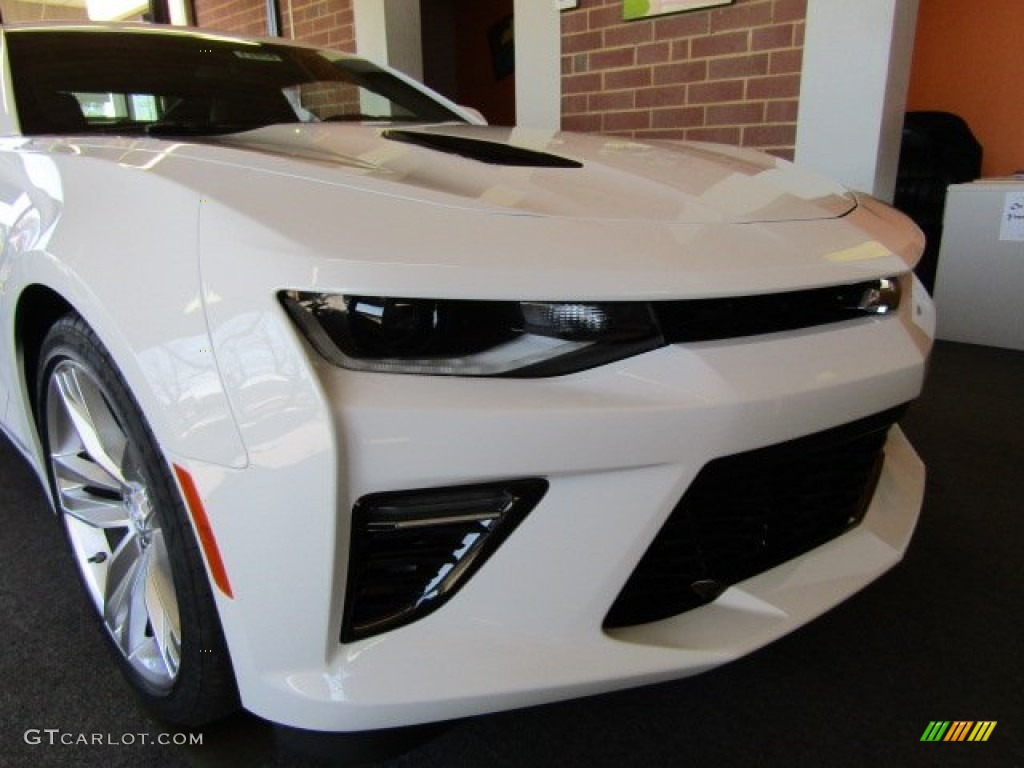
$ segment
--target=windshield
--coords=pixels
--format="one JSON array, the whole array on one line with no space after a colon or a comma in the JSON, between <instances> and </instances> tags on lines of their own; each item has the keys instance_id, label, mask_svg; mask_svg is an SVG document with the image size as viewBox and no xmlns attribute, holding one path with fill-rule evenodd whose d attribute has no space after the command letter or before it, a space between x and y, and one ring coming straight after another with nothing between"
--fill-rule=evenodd
<instances>
[{"instance_id":1,"label":"windshield","mask_svg":"<svg viewBox=\"0 0 1024 768\"><path fill-rule=\"evenodd\" d=\"M24 135L102 133L126 135L215 135L248 130L275 123L338 121L420 122L464 121L446 106L392 74L365 61L338 52L214 36L150 32L27 29L7 31L8 54L20 124Z\"/></svg>"}]
</instances>

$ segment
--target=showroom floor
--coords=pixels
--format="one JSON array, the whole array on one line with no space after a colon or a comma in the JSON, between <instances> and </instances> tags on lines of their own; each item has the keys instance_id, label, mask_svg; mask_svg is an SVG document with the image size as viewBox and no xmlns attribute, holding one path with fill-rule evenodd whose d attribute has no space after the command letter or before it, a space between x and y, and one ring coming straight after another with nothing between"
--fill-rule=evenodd
<instances>
[{"instance_id":1,"label":"showroom floor","mask_svg":"<svg viewBox=\"0 0 1024 768\"><path fill-rule=\"evenodd\" d=\"M905 428L929 466L929 486L922 520L905 562L855 598L795 634L739 662L697 678L584 700L489 716L457 724L424 746L384 765L394 768L585 766L987 766L1024 766L1024 353L941 342L923 398L904 420ZM0 659L0 766L192 766L196 768L304 766L310 762L276 753L271 728L245 715L203 734L203 745L185 748L141 744L160 735L162 728L140 712L113 667L76 584L56 526L45 513L42 496L26 466L0 438L0 513L4 522L0 559L8 573L0 583L0 622L4 644ZM932 720L994 720L998 723L987 743L922 743L919 738ZM117 745L65 746L58 742L78 739L96 734Z\"/></svg>"}]
</instances>

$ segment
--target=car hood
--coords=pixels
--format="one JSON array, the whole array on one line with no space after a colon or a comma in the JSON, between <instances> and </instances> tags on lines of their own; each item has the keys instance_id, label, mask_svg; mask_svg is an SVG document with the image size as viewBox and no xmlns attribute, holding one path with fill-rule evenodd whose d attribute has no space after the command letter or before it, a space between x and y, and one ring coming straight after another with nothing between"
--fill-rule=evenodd
<instances>
[{"instance_id":1,"label":"car hood","mask_svg":"<svg viewBox=\"0 0 1024 768\"><path fill-rule=\"evenodd\" d=\"M816 220L842 216L857 206L854 196L835 182L758 151L697 143L642 142L624 138L481 126L453 125L418 127L319 124L271 126L215 139L216 144L291 160L289 174L337 183L365 186L419 201L512 214L593 219L688 223L735 223Z\"/></svg>"}]
</instances>

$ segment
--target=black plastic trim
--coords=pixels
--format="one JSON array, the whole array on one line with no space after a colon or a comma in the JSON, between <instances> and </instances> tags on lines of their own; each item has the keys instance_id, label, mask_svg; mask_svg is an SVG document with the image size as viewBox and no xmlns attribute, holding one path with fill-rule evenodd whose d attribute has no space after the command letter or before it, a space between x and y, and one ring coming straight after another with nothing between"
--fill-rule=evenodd
<instances>
[{"instance_id":1,"label":"black plastic trim","mask_svg":"<svg viewBox=\"0 0 1024 768\"><path fill-rule=\"evenodd\" d=\"M711 341L795 330L854 319L875 316L860 305L865 293L878 288L883 281L877 279L858 283L782 293L700 300L653 302L652 306L667 343L681 343Z\"/></svg>"}]
</instances>

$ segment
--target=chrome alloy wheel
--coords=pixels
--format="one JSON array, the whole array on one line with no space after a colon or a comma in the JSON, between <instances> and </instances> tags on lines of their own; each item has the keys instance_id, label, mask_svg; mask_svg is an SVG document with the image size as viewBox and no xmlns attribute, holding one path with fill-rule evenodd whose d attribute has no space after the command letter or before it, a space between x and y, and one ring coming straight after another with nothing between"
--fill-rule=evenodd
<instances>
[{"instance_id":1,"label":"chrome alloy wheel","mask_svg":"<svg viewBox=\"0 0 1024 768\"><path fill-rule=\"evenodd\" d=\"M132 669L156 691L169 691L177 678L181 655L181 624L168 551L160 522L150 502L151 494L132 458L133 454L128 438L91 370L77 361L64 358L53 367L46 388L46 425L49 460L57 496L57 502L77 565L94 604L110 636Z\"/></svg>"}]
</instances>

